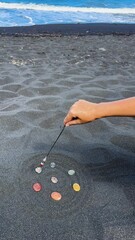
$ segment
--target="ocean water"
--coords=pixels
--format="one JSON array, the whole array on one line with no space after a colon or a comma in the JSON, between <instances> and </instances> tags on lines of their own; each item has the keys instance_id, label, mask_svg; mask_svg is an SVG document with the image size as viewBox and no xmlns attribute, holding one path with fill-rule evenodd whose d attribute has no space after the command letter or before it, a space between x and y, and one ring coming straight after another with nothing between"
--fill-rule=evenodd
<instances>
[{"instance_id":1,"label":"ocean water","mask_svg":"<svg viewBox=\"0 0 135 240\"><path fill-rule=\"evenodd\" d=\"M128 23L132 24L135 23L135 0L91 0L5 0L0 2L0 27L19 26L27 26L41 24L68 23Z\"/></svg>"}]
</instances>

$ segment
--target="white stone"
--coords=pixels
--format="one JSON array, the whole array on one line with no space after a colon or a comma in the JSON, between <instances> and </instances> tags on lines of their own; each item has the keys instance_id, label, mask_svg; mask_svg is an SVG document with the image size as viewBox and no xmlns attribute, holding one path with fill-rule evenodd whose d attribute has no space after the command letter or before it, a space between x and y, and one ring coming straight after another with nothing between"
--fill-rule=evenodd
<instances>
[{"instance_id":1,"label":"white stone","mask_svg":"<svg viewBox=\"0 0 135 240\"><path fill-rule=\"evenodd\" d=\"M51 163L50 164L51 168L55 168L56 164L53 162Z\"/></svg>"},{"instance_id":2,"label":"white stone","mask_svg":"<svg viewBox=\"0 0 135 240\"><path fill-rule=\"evenodd\" d=\"M68 173L70 175L74 175L75 174L75 170L71 169L73 170L69 170Z\"/></svg>"},{"instance_id":3,"label":"white stone","mask_svg":"<svg viewBox=\"0 0 135 240\"><path fill-rule=\"evenodd\" d=\"M57 183L58 181L58 179L57 178L53 176L52 178L51 176L51 180L53 183Z\"/></svg>"},{"instance_id":4,"label":"white stone","mask_svg":"<svg viewBox=\"0 0 135 240\"><path fill-rule=\"evenodd\" d=\"M35 171L38 173L41 173L42 172L42 168L41 167L37 167L36 169L35 167Z\"/></svg>"},{"instance_id":5,"label":"white stone","mask_svg":"<svg viewBox=\"0 0 135 240\"><path fill-rule=\"evenodd\" d=\"M106 49L104 48L99 48L100 51L104 51L105 53Z\"/></svg>"}]
</instances>

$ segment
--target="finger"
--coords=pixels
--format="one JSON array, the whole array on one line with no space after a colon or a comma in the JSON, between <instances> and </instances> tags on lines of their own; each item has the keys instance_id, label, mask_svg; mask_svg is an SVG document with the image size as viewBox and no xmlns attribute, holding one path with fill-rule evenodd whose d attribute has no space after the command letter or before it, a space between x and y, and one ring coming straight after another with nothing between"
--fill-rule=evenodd
<instances>
[{"instance_id":1,"label":"finger","mask_svg":"<svg viewBox=\"0 0 135 240\"><path fill-rule=\"evenodd\" d=\"M81 124L83 122L79 119L75 119L77 120L73 120L66 123L66 126L77 125L77 124Z\"/></svg>"},{"instance_id":2,"label":"finger","mask_svg":"<svg viewBox=\"0 0 135 240\"><path fill-rule=\"evenodd\" d=\"M72 120L73 119L73 115L69 112L65 118L64 120L64 124L66 124Z\"/></svg>"}]
</instances>

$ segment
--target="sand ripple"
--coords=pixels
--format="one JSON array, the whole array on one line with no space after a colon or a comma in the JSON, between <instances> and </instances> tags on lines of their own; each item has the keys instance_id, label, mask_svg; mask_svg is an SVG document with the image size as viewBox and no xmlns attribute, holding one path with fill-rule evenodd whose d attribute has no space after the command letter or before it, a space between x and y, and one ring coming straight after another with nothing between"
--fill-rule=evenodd
<instances>
[{"instance_id":1,"label":"sand ripple","mask_svg":"<svg viewBox=\"0 0 135 240\"><path fill-rule=\"evenodd\" d=\"M97 36L73 37L48 37L44 38L18 37L0 37L0 67L1 71L0 80L0 165L1 174L0 181L0 186L2 213L2 240L14 239L21 240L25 239L40 240L45 239L49 240L56 239L87 239L91 240L95 239L134 239L135 233L134 219L135 197L134 191L135 187L135 118L106 118L85 125L66 128L53 151L61 155L73 158L79 167L80 173L82 168L86 169L88 179L92 181L93 192L91 192L91 182L84 181L83 198L76 197L76 201L68 204L68 199L62 207L64 212L59 212L57 206L53 203L54 213L46 211L53 208L49 201L44 201L47 197L42 193L41 207L38 203L38 197L31 190L31 176L36 181L35 177L31 172L31 163L35 165L34 158L46 153L58 135L63 125L63 120L71 104L78 99L84 99L96 102L105 101L110 101L135 95L135 56L134 52L135 36ZM61 174L67 166L66 160L58 158L59 165L63 166ZM63 219L57 218L57 213ZM64 176L62 188L64 189ZM45 179L41 178L45 184Z\"/></svg>"}]
</instances>

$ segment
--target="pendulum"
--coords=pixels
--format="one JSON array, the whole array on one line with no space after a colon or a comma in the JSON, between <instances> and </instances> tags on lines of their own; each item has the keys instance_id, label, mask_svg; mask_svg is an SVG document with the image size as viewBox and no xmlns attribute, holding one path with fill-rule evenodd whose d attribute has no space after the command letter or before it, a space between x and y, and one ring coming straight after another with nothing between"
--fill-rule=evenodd
<instances>
[{"instance_id":1,"label":"pendulum","mask_svg":"<svg viewBox=\"0 0 135 240\"><path fill-rule=\"evenodd\" d=\"M38 167L35 168L36 173L41 173L42 172L42 168L44 165L47 159L47 158L49 155L54 146L58 140L65 128L65 125L64 125L58 136L53 144L47 154Z\"/></svg>"},{"instance_id":2,"label":"pendulum","mask_svg":"<svg viewBox=\"0 0 135 240\"><path fill-rule=\"evenodd\" d=\"M47 158L46 156L42 161L39 166L35 168L35 170L37 173L41 173L42 171L42 167L43 167L45 162Z\"/></svg>"}]
</instances>

